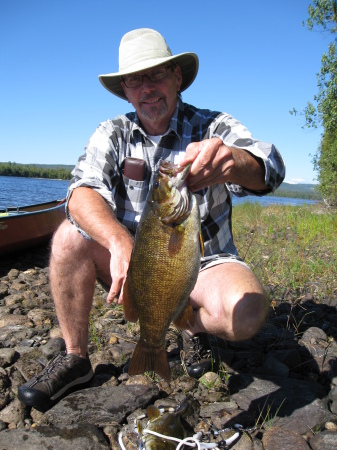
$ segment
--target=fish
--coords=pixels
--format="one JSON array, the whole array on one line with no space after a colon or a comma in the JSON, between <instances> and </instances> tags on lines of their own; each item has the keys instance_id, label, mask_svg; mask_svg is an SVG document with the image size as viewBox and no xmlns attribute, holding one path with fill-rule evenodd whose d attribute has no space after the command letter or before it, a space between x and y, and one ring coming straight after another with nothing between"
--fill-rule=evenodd
<instances>
[{"instance_id":1,"label":"fish","mask_svg":"<svg viewBox=\"0 0 337 450\"><path fill-rule=\"evenodd\" d=\"M153 405L147 406L147 416L150 420L144 430L140 421L137 421L137 426L138 432L142 440L144 450L174 450L177 446L177 441L175 441L156 436L147 432L148 431L152 431L162 435L182 440L187 436L187 432L182 424L181 419L182 415L187 411L189 404L184 402L176 412L167 412L162 415L157 407Z\"/></svg>"},{"instance_id":2,"label":"fish","mask_svg":"<svg viewBox=\"0 0 337 450\"><path fill-rule=\"evenodd\" d=\"M140 321L140 336L129 365L128 374L134 375L146 372L155 372L166 381L170 381L170 369L165 347L165 338L167 330L172 322L180 329L186 329L193 326L195 322L194 314L188 298L196 283L200 267L200 257L203 252L199 208L195 195L189 190L186 180L190 170L191 164L184 167L162 160L146 199L146 203L137 227L133 249L123 289L123 306L126 319L131 322Z\"/></svg>"}]
</instances>

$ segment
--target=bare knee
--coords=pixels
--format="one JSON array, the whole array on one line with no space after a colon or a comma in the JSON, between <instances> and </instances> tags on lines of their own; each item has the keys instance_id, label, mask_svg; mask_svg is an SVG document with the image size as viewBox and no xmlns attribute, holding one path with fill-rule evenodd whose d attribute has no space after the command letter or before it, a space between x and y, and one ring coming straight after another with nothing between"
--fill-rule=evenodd
<instances>
[{"instance_id":1,"label":"bare knee","mask_svg":"<svg viewBox=\"0 0 337 450\"><path fill-rule=\"evenodd\" d=\"M257 334L266 321L269 311L269 302L266 294L263 291L258 293L245 293L241 299L234 306L232 314L232 340L238 341L250 339Z\"/></svg>"},{"instance_id":2,"label":"bare knee","mask_svg":"<svg viewBox=\"0 0 337 450\"><path fill-rule=\"evenodd\" d=\"M69 254L76 255L80 252L82 252L86 244L85 240L81 234L77 230L67 219L59 226L54 235L52 240L51 253L51 260L54 258L61 259L65 258L69 258Z\"/></svg>"}]
</instances>

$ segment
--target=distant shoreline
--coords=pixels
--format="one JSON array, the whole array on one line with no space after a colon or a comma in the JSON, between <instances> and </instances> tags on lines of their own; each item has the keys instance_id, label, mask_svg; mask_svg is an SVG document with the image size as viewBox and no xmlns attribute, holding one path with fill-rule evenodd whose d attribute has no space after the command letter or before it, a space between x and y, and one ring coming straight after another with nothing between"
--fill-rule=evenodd
<instances>
[{"instance_id":1,"label":"distant shoreline","mask_svg":"<svg viewBox=\"0 0 337 450\"><path fill-rule=\"evenodd\" d=\"M71 171L74 166L66 165L45 165L39 164L24 165L13 163L0 163L0 176L43 179L64 180L69 180L72 178ZM323 201L323 199L318 192L316 184L295 184L283 182L279 189L267 195L273 197L290 198L294 198L310 200Z\"/></svg>"}]
</instances>

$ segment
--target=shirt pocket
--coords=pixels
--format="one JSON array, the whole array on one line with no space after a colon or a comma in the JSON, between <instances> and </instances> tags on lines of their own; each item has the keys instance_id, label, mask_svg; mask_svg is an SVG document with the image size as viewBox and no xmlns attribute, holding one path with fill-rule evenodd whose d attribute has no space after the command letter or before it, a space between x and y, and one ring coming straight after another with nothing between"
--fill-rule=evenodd
<instances>
[{"instance_id":1,"label":"shirt pocket","mask_svg":"<svg viewBox=\"0 0 337 450\"><path fill-rule=\"evenodd\" d=\"M127 178L123 173L122 176L122 181L118 187L116 200L117 210L117 216L128 229L135 231L140 219L141 214L145 206L147 195L149 191L149 180L145 179L144 181L138 181Z\"/></svg>"}]
</instances>

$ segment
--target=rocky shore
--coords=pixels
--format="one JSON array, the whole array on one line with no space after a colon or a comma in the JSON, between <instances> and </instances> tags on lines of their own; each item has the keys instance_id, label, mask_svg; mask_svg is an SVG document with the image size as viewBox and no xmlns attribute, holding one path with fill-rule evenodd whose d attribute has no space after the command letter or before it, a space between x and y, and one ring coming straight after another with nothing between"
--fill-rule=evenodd
<instances>
[{"instance_id":1,"label":"rocky shore","mask_svg":"<svg viewBox=\"0 0 337 450\"><path fill-rule=\"evenodd\" d=\"M169 329L167 343L171 358L172 380L169 384L149 374L130 377L124 370L138 337L138 326L125 321L122 308L105 303L106 293L97 283L90 323L90 342L89 355L96 375L86 389L72 392L54 405L47 405L44 410L26 407L17 400L17 387L42 369L43 365L64 347L51 296L48 277L48 247L44 246L19 254L1 257L0 268L0 450L29 449L120 449L119 436L127 450L139 447L139 436L135 433L134 419L145 414L147 405L175 409L186 399L189 407L182 417L182 423L190 435L201 432L200 441L217 443L218 448L272 450L337 449L337 292L331 298L321 298L318 286L312 284L305 289L303 294L289 293L281 299L275 298L272 287L268 287L271 301L270 316L267 324L253 340L237 343L217 341L216 345L223 362L218 371L206 373L198 380L188 377L179 360L176 329ZM233 443L228 443L232 435L237 436ZM141 421L146 425L146 418Z\"/></svg>"}]
</instances>

